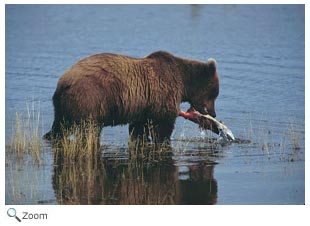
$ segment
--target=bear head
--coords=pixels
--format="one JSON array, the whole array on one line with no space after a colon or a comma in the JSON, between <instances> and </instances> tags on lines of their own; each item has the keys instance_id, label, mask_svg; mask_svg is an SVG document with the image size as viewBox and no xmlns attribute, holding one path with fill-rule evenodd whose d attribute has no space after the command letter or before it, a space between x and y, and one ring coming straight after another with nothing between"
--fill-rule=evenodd
<instances>
[{"instance_id":1,"label":"bear head","mask_svg":"<svg viewBox=\"0 0 310 226\"><path fill-rule=\"evenodd\" d=\"M188 97L188 101L191 105L191 107L198 111L202 114L208 114L212 116L212 117L216 117L215 106L215 101L219 93L219 76L217 72L217 65L215 59L209 59L206 63L200 64L195 72L195 74L192 78L191 84L191 88L192 92L190 92L190 96Z\"/></svg>"}]
</instances>

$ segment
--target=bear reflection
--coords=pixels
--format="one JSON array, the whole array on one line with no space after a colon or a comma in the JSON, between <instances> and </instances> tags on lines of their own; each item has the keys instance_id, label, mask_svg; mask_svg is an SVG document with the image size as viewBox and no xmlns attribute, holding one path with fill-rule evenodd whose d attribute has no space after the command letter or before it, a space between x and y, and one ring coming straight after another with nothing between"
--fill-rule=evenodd
<instances>
[{"instance_id":1,"label":"bear reflection","mask_svg":"<svg viewBox=\"0 0 310 226\"><path fill-rule=\"evenodd\" d=\"M53 185L58 203L63 204L215 204L217 201L217 182L213 177L214 165L208 161L189 166L175 166L171 156L164 159L141 160L135 159L126 160L108 159L100 157L82 162L77 162L69 164L56 159L53 178Z\"/></svg>"}]
</instances>

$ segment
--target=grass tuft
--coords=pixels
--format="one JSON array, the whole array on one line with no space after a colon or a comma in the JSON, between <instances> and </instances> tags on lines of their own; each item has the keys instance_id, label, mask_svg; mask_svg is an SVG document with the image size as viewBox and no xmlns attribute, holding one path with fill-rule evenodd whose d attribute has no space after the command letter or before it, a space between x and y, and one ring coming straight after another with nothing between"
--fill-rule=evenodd
<instances>
[{"instance_id":1,"label":"grass tuft","mask_svg":"<svg viewBox=\"0 0 310 226\"><path fill-rule=\"evenodd\" d=\"M295 125L291 122L290 122L288 130L288 132L292 142L292 148L295 150L299 150L301 148L299 142L300 141L299 132L295 127Z\"/></svg>"},{"instance_id":2,"label":"grass tuft","mask_svg":"<svg viewBox=\"0 0 310 226\"><path fill-rule=\"evenodd\" d=\"M99 137L100 132L98 128L93 122L85 121L79 125L75 125L71 128L64 131L62 138L56 141L56 146L55 151L58 158L62 158L65 162L72 161L81 161L95 159L94 156L98 155L100 147Z\"/></svg>"},{"instance_id":3,"label":"grass tuft","mask_svg":"<svg viewBox=\"0 0 310 226\"><path fill-rule=\"evenodd\" d=\"M129 154L131 159L143 159L149 161L150 161L155 158L156 159L159 157L164 157L171 154L172 150L170 143L170 141L165 141L162 143L160 143L156 141L157 139L155 129L153 124L150 120L145 126L143 136L141 137L136 138L132 135L134 134L129 134L128 151Z\"/></svg>"},{"instance_id":4,"label":"grass tuft","mask_svg":"<svg viewBox=\"0 0 310 226\"><path fill-rule=\"evenodd\" d=\"M27 104L27 111L26 115L21 114L23 113L16 112L14 121L13 119L11 134L9 144L7 150L15 153L17 157L22 158L24 154L31 154L38 163L42 162L41 161L41 155L44 150L44 146L41 139L43 132L41 129L42 128L41 119L40 105L36 108L34 101L31 107Z\"/></svg>"}]
</instances>

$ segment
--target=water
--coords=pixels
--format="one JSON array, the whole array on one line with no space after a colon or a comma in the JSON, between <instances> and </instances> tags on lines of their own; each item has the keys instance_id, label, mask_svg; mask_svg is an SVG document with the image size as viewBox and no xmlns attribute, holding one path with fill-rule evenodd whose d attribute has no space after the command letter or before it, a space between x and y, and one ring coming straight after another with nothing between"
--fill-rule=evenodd
<instances>
[{"instance_id":1,"label":"water","mask_svg":"<svg viewBox=\"0 0 310 226\"><path fill-rule=\"evenodd\" d=\"M225 122L241 142L223 146L206 142L205 137L213 136L209 133L202 134L195 124L178 117L172 139L172 152L170 156L145 162L130 160L127 148L128 126L104 128L101 140L102 158L97 166L71 164L60 167L54 160L52 147L47 143L39 166L27 155L21 160L8 152L6 156L6 204L194 204L305 204L305 126L305 11L302 5L140 5L6 5L6 88L5 92L6 132L6 143L9 143L12 125L16 112L27 114L27 104L40 109L43 134L49 130L53 121L53 108L51 99L59 77L69 67L78 60L94 53L109 52L141 57L158 50L165 50L182 57L203 60L211 57L217 59L220 75L220 94L216 103L217 118ZM180 107L185 111L189 104L183 103ZM298 149L294 143L293 135L297 137Z\"/></svg>"}]
</instances>

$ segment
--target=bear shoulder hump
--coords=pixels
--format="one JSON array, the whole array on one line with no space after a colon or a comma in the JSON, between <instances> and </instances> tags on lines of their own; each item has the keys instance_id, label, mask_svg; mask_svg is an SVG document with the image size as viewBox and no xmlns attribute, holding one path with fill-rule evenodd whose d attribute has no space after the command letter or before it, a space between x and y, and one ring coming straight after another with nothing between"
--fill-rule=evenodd
<instances>
[{"instance_id":1,"label":"bear shoulder hump","mask_svg":"<svg viewBox=\"0 0 310 226\"><path fill-rule=\"evenodd\" d=\"M175 57L172 55L172 54L166 51L158 51L154 52L148 55L146 58L158 58L162 59Z\"/></svg>"}]
</instances>

